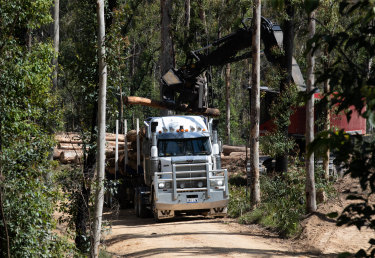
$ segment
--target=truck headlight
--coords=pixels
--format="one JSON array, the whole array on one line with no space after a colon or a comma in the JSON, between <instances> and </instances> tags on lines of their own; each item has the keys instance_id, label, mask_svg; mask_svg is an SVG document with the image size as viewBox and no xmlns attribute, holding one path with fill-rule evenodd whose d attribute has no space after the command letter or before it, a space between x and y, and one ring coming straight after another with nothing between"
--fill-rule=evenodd
<instances>
[{"instance_id":1,"label":"truck headlight","mask_svg":"<svg viewBox=\"0 0 375 258\"><path fill-rule=\"evenodd\" d=\"M199 181L197 185L198 185L198 188L202 188L203 186L203 182Z\"/></svg>"},{"instance_id":2,"label":"truck headlight","mask_svg":"<svg viewBox=\"0 0 375 258\"><path fill-rule=\"evenodd\" d=\"M158 188L161 189L166 189L171 188L171 183L169 182L161 182L158 184Z\"/></svg>"},{"instance_id":3,"label":"truck headlight","mask_svg":"<svg viewBox=\"0 0 375 258\"><path fill-rule=\"evenodd\" d=\"M223 180L212 180L210 184L212 187L219 186L223 186Z\"/></svg>"}]
</instances>

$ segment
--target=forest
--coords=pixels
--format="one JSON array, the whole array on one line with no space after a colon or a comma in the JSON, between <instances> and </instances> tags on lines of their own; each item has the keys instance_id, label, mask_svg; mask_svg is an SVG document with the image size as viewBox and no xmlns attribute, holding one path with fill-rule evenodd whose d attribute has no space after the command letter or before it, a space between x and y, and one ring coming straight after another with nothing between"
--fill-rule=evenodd
<instances>
[{"instance_id":1,"label":"forest","mask_svg":"<svg viewBox=\"0 0 375 258\"><path fill-rule=\"evenodd\" d=\"M118 119L120 135L124 133L124 120L128 131L136 129L138 121L173 113L145 105L129 105L129 97L135 96L163 102L162 76L169 70L187 67L195 51L199 50L200 58L221 46L212 42L249 27L253 33L246 46L230 57L230 61L207 66L199 75L207 81L206 106L218 112L218 137L224 146L241 146L247 155L238 162L222 160L229 176L229 199L227 216L242 224L258 224L284 238L296 237L303 231L302 220L317 213L338 225L375 230L375 209L373 197L375 190L375 139L373 135L375 114L375 1L368 0L154 0L0 0L0 257L113 257L105 251L104 233L113 227L104 214L102 223L103 195L118 196L125 193L120 190L123 180L105 175L105 133L115 133ZM63 165L53 157L58 141L56 136L73 131L79 139L80 161ZM344 177L349 178L359 187L345 197L352 201L340 211L319 212L318 206L340 195L336 184ZM260 16L279 26L284 35L278 47L268 47L268 41L255 33L262 26ZM349 124L362 119L366 124L363 132L344 130L331 121L340 116ZM288 130L295 122L291 117L300 109L304 110L303 132L295 138ZM375 253L375 239L368 238L368 249L360 248L350 254L360 257L373 257ZM259 173L260 156L271 157L271 167L267 167L267 173ZM298 84L294 72L296 64L301 71L304 85ZM263 119L266 115L273 130L264 132ZM123 207L108 204L106 198L105 205L120 212ZM246 172L248 161L253 172L248 179ZM190 114L181 109L175 109L174 115ZM266 106L269 92L276 95ZM177 97L187 97L178 92Z\"/></svg>"}]
</instances>

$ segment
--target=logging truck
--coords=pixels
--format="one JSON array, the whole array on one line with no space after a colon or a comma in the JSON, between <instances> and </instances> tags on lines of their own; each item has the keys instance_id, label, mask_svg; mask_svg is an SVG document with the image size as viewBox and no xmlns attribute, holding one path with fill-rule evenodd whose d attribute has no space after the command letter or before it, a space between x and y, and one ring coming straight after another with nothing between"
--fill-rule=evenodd
<instances>
[{"instance_id":1,"label":"logging truck","mask_svg":"<svg viewBox=\"0 0 375 258\"><path fill-rule=\"evenodd\" d=\"M156 220L171 218L178 214L201 214L213 216L222 216L226 214L229 195L227 170L221 168L220 148L221 144L218 140L217 129L217 122L211 119L208 123L203 116L169 116L165 117L151 117L144 122L145 128L143 137L137 137L137 170L133 178L139 178L133 181L134 193L134 207L137 217L147 217L151 210ZM127 169L132 170L128 165Z\"/></svg>"}]
</instances>

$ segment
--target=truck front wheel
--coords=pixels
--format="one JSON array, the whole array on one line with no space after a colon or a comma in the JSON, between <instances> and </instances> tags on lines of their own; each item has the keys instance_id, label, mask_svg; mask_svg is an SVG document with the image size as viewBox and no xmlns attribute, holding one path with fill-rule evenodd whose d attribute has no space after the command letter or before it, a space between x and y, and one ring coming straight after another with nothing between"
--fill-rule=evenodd
<instances>
[{"instance_id":1,"label":"truck front wheel","mask_svg":"<svg viewBox=\"0 0 375 258\"><path fill-rule=\"evenodd\" d=\"M138 198L139 200L139 194L137 190L138 189L135 189L134 194L134 208L135 214L138 218L139 216L139 203Z\"/></svg>"},{"instance_id":2,"label":"truck front wheel","mask_svg":"<svg viewBox=\"0 0 375 258\"><path fill-rule=\"evenodd\" d=\"M151 209L155 222L160 222L160 219L158 217L158 210L156 208L156 203L155 205L156 200L155 199L155 194L153 190L153 192Z\"/></svg>"},{"instance_id":3,"label":"truck front wheel","mask_svg":"<svg viewBox=\"0 0 375 258\"><path fill-rule=\"evenodd\" d=\"M139 217L143 218L147 218L149 214L147 208L145 200L141 193L139 193L138 196L138 205L137 205L139 210L138 213L139 213Z\"/></svg>"}]
</instances>

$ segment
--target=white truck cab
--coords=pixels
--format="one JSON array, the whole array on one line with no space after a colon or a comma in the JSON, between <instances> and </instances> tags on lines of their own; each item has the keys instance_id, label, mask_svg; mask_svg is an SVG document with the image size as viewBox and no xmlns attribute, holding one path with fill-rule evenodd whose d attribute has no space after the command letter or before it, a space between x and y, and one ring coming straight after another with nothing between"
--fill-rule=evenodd
<instances>
[{"instance_id":1,"label":"white truck cab","mask_svg":"<svg viewBox=\"0 0 375 258\"><path fill-rule=\"evenodd\" d=\"M200 116L168 116L166 117L153 117L146 120L146 137L143 138L142 145L144 179L145 187L136 191L136 212L140 217L145 212L141 211L149 205L156 219L164 219L174 217L176 212L185 213L199 213L217 216L226 215L229 196L227 169L221 169L220 150L215 123L211 120L208 124L205 118Z\"/></svg>"}]
</instances>

